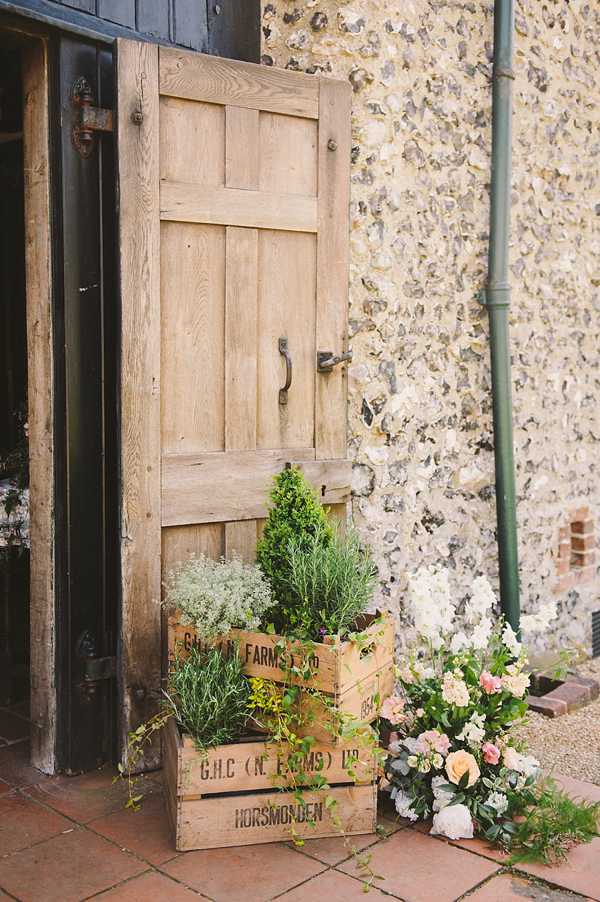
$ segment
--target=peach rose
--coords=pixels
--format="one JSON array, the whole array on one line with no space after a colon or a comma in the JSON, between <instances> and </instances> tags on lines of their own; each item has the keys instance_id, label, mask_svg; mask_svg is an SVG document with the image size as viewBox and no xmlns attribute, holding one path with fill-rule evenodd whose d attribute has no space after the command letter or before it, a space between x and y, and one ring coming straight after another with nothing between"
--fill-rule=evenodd
<instances>
[{"instance_id":1,"label":"peach rose","mask_svg":"<svg viewBox=\"0 0 600 902\"><path fill-rule=\"evenodd\" d=\"M458 750L449 754L446 759L446 763L445 767L448 778L452 783L458 784L462 776L468 771L469 777L467 787L472 786L478 779L480 775L480 771L475 758L472 754L463 750Z\"/></svg>"}]
</instances>

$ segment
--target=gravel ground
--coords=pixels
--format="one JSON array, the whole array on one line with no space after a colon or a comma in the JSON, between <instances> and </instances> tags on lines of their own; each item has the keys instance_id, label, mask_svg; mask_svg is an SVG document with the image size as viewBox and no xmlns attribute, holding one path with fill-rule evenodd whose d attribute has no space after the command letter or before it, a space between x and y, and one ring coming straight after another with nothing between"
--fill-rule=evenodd
<instances>
[{"instance_id":1,"label":"gravel ground","mask_svg":"<svg viewBox=\"0 0 600 902\"><path fill-rule=\"evenodd\" d=\"M529 723L513 731L513 735L525 740L531 753L539 760L544 769L552 770L581 780L600 785L600 698L587 705L565 715L555 718L549 718L531 711ZM577 671L581 677L593 678L600 682L600 657L577 664Z\"/></svg>"}]
</instances>

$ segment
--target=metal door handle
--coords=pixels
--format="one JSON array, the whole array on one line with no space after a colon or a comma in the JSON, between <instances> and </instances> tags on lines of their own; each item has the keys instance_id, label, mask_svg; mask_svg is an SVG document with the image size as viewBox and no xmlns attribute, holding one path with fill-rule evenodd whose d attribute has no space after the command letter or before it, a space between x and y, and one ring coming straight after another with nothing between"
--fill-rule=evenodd
<instances>
[{"instance_id":1,"label":"metal door handle","mask_svg":"<svg viewBox=\"0 0 600 902\"><path fill-rule=\"evenodd\" d=\"M279 405L285 405L288 403L288 389L290 388L292 380L292 359L290 354L287 349L288 343L287 338L279 338L279 350L281 354L285 356L286 368L286 380L284 386L279 391Z\"/></svg>"},{"instance_id":2,"label":"metal door handle","mask_svg":"<svg viewBox=\"0 0 600 902\"><path fill-rule=\"evenodd\" d=\"M342 362L351 360L353 356L353 350L349 349L348 351L340 355L334 356L333 351L317 351L317 369L319 373L327 373L332 371L334 366Z\"/></svg>"}]
</instances>

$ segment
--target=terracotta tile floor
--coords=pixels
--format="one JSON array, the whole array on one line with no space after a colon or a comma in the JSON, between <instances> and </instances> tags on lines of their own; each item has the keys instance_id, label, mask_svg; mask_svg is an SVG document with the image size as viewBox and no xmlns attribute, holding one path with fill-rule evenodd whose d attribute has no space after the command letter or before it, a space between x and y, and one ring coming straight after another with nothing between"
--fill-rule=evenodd
<instances>
[{"instance_id":1,"label":"terracotta tile floor","mask_svg":"<svg viewBox=\"0 0 600 902\"><path fill-rule=\"evenodd\" d=\"M167 817L160 773L139 780L145 798L138 813L123 809L125 786L113 783L114 769L105 769L76 777L44 777L28 765L28 741L13 712L0 708L0 900L23 902L183 902L206 899L215 902L263 902L275 899L285 902L354 902L365 897L359 871L341 839L312 840L299 848L288 842L180 853L175 850ZM449 843L403 822L395 825L382 810L378 821L392 831L385 840L372 835L352 838L361 853L371 853L371 867L385 879L374 881L368 899L410 902L518 902L600 902L600 839L571 851L569 864L551 868L526 866L517 873L509 873L500 858L479 840ZM600 799L600 787L564 779L570 793Z\"/></svg>"}]
</instances>

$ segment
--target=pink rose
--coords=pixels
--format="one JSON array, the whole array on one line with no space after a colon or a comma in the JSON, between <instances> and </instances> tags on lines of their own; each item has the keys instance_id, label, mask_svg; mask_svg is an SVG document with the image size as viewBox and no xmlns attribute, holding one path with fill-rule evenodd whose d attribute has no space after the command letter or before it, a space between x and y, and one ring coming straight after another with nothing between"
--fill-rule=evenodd
<instances>
[{"instance_id":1,"label":"pink rose","mask_svg":"<svg viewBox=\"0 0 600 902\"><path fill-rule=\"evenodd\" d=\"M380 712L381 717L389 721L392 725L396 725L400 723L404 720L405 716L403 713L404 704L405 704L404 700L392 695L385 699L381 707Z\"/></svg>"},{"instance_id":2,"label":"pink rose","mask_svg":"<svg viewBox=\"0 0 600 902\"><path fill-rule=\"evenodd\" d=\"M501 692L502 690L502 681L500 678L493 676L489 671L485 670L481 673L479 682L485 693L489 695Z\"/></svg>"},{"instance_id":3,"label":"pink rose","mask_svg":"<svg viewBox=\"0 0 600 902\"><path fill-rule=\"evenodd\" d=\"M494 743L487 741L482 745L482 752L484 759L487 764L494 765L498 764L500 757L500 750Z\"/></svg>"}]
</instances>

